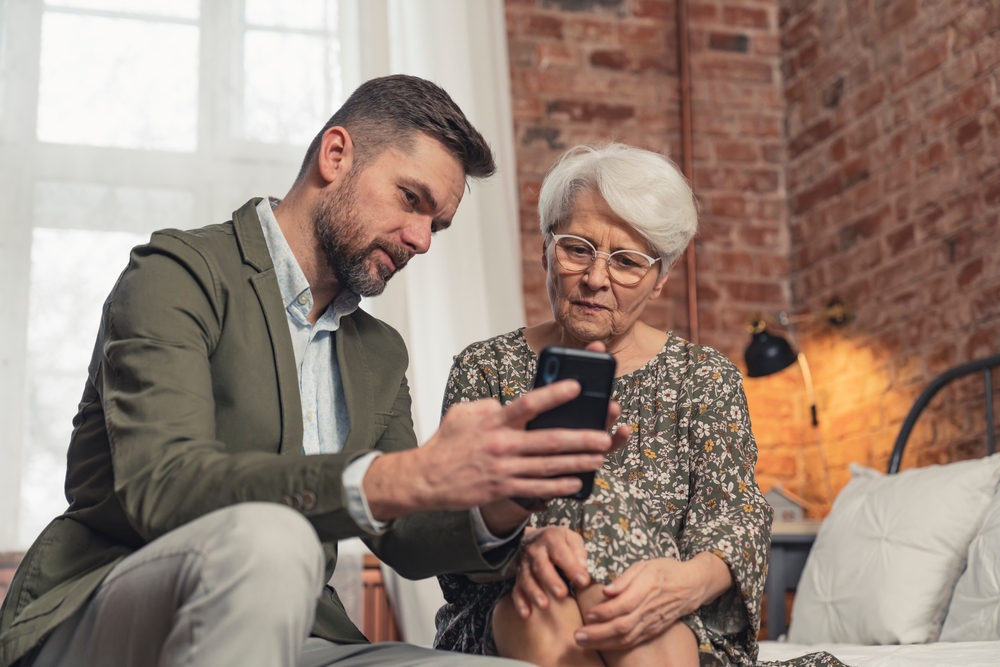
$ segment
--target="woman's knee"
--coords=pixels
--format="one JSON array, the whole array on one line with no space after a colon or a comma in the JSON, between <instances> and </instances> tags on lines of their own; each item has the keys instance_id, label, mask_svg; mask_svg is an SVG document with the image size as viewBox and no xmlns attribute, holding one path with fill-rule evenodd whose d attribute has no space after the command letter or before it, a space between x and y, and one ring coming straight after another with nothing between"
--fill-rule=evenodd
<instances>
[{"instance_id":1,"label":"woman's knee","mask_svg":"<svg viewBox=\"0 0 1000 667\"><path fill-rule=\"evenodd\" d=\"M573 634L583 623L575 599L551 600L548 609L533 608L531 616L524 618L520 615L510 595L506 595L497 602L493 612L492 629L498 652L501 656L523 660L542 665L556 665L569 664L590 665L588 659L597 655L588 655L576 645Z\"/></svg>"}]
</instances>

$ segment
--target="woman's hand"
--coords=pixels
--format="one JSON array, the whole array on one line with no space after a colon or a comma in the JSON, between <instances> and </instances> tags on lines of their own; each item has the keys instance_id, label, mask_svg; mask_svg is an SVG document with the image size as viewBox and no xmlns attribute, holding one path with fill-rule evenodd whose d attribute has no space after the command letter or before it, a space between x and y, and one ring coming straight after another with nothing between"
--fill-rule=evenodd
<instances>
[{"instance_id":1,"label":"woman's hand","mask_svg":"<svg viewBox=\"0 0 1000 667\"><path fill-rule=\"evenodd\" d=\"M590 582L586 564L587 555L582 536L563 526L549 526L541 529L526 529L521 546L522 551L518 565L517 577L512 596L516 609L522 618L530 617L532 604L544 610L549 606L549 595L562 600L569 594L568 588L556 568L561 569L564 574L579 587L586 587Z\"/></svg>"},{"instance_id":2,"label":"woman's hand","mask_svg":"<svg viewBox=\"0 0 1000 667\"><path fill-rule=\"evenodd\" d=\"M606 599L587 610L584 619L586 624L575 633L576 641L581 647L598 650L625 650L643 643L661 634L681 618L716 598L733 584L727 564L713 554L701 553L685 563L668 557L635 563L611 584L602 589Z\"/></svg>"}]
</instances>

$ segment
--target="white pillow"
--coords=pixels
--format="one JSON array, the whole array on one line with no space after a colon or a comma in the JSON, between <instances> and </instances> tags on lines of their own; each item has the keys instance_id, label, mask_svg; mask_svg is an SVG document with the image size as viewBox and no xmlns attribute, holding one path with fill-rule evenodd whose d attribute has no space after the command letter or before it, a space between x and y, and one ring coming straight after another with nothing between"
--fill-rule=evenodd
<instances>
[{"instance_id":1,"label":"white pillow","mask_svg":"<svg viewBox=\"0 0 1000 667\"><path fill-rule=\"evenodd\" d=\"M966 569L957 583L941 634L941 641L1000 641L1000 492L994 497L978 534L970 544Z\"/></svg>"},{"instance_id":2,"label":"white pillow","mask_svg":"<svg viewBox=\"0 0 1000 667\"><path fill-rule=\"evenodd\" d=\"M789 639L792 643L903 644L934 642L938 637L955 583L964 569L969 543L976 534L1000 479L1000 454L989 458L910 470L891 476L852 463L852 481L842 490L820 530L805 567L794 602Z\"/></svg>"}]
</instances>

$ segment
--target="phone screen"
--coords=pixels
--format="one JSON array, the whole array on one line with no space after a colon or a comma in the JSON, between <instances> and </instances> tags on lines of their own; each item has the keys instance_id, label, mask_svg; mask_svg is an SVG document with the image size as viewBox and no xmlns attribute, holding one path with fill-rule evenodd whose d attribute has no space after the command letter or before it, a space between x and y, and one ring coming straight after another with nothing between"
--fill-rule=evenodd
<instances>
[{"instance_id":1,"label":"phone screen","mask_svg":"<svg viewBox=\"0 0 1000 667\"><path fill-rule=\"evenodd\" d=\"M565 379L575 379L581 384L581 393L572 400L537 416L527 424L526 429L557 428L573 428L605 430L608 408L612 393L616 363L611 354L561 347L546 347L539 356L538 367L533 385L537 388ZM583 481L583 489L569 497L581 500L591 496L594 472L576 474Z\"/></svg>"}]
</instances>

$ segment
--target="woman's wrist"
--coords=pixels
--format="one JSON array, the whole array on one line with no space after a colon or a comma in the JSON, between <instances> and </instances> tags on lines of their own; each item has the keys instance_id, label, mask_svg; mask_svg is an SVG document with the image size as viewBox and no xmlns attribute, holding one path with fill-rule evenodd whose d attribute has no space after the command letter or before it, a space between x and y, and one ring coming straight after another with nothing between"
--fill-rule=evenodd
<instances>
[{"instance_id":1,"label":"woman's wrist","mask_svg":"<svg viewBox=\"0 0 1000 667\"><path fill-rule=\"evenodd\" d=\"M700 584L700 599L699 608L714 601L732 586L733 580L728 565L720 557L708 552L697 553L688 563L697 567L698 575L698 580Z\"/></svg>"}]
</instances>

